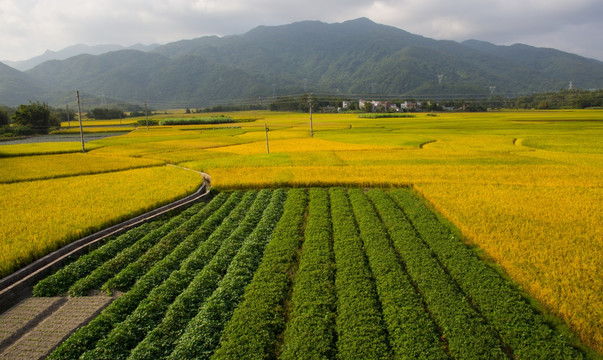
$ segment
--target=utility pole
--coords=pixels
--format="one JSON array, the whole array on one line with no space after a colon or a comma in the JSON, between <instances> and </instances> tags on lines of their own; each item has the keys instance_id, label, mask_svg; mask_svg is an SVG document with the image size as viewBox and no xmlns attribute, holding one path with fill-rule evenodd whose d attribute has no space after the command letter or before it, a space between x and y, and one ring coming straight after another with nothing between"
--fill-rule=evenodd
<instances>
[{"instance_id":1,"label":"utility pole","mask_svg":"<svg viewBox=\"0 0 603 360\"><path fill-rule=\"evenodd\" d=\"M311 94L310 94L308 99L309 107L310 126L310 133L312 139L313 137L313 129L312 112L312 103Z\"/></svg>"},{"instance_id":2,"label":"utility pole","mask_svg":"<svg viewBox=\"0 0 603 360\"><path fill-rule=\"evenodd\" d=\"M78 108L79 123L80 131L80 136L81 140L82 148L83 153L86 153L84 140L83 133L82 119L81 112L81 108L79 91L80 90L76 91L77 100Z\"/></svg>"},{"instance_id":3,"label":"utility pole","mask_svg":"<svg viewBox=\"0 0 603 360\"><path fill-rule=\"evenodd\" d=\"M67 103L66 107L67 115L68 127L70 127L70 118L69 107Z\"/></svg>"},{"instance_id":4,"label":"utility pole","mask_svg":"<svg viewBox=\"0 0 603 360\"><path fill-rule=\"evenodd\" d=\"M148 103L146 100L144 103L145 109L146 123L146 127L147 131L149 131L148 118Z\"/></svg>"},{"instance_id":5,"label":"utility pole","mask_svg":"<svg viewBox=\"0 0 603 360\"><path fill-rule=\"evenodd\" d=\"M269 154L269 150L268 133L269 130L266 123L265 124L265 134L266 142L267 154Z\"/></svg>"}]
</instances>

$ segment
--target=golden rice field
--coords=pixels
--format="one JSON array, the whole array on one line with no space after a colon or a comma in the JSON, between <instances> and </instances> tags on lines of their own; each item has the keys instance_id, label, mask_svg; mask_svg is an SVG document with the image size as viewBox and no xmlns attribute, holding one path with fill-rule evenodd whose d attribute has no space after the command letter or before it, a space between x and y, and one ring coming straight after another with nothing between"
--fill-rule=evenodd
<instances>
[{"instance_id":1,"label":"golden rice field","mask_svg":"<svg viewBox=\"0 0 603 360\"><path fill-rule=\"evenodd\" d=\"M0 274L4 276L14 270L78 238L180 198L193 192L199 187L203 180L201 175L196 173L171 166L157 166L149 168L138 169L102 174L69 177L57 179L6 184L0 184L0 217L4 223L0 230Z\"/></svg>"},{"instance_id":2,"label":"golden rice field","mask_svg":"<svg viewBox=\"0 0 603 360\"><path fill-rule=\"evenodd\" d=\"M81 142L45 142L43 143L19 144L1 144L0 149L0 158L6 157L34 155L70 153L82 151L82 147ZM85 145L86 150L92 150L98 148L103 145L95 143L89 143Z\"/></svg>"},{"instance_id":3,"label":"golden rice field","mask_svg":"<svg viewBox=\"0 0 603 360\"><path fill-rule=\"evenodd\" d=\"M34 156L26 158L14 157L3 159L0 171L0 183L6 183L57 178L62 177L102 173L146 167L164 165L165 163L159 160L124 157L107 156L91 154L85 154L80 152L56 155L46 155Z\"/></svg>"},{"instance_id":4,"label":"golden rice field","mask_svg":"<svg viewBox=\"0 0 603 360\"><path fill-rule=\"evenodd\" d=\"M603 353L603 217L603 110L578 111L515 111L439 114L435 117L420 113L414 118L382 119L360 119L354 114L314 114L313 121L315 136L310 138L308 114L253 112L228 114L234 118L257 118L256 122L219 125L138 128L128 134L90 142L98 148L83 156L89 156L92 164L106 157L177 164L211 174L213 186L224 189L284 186L337 185L372 187L412 186L436 209L457 226L469 242L477 246L530 295L566 322L586 344ZM36 193L60 194L65 201L76 195L62 193L58 183L64 184L93 176L75 176L61 179L25 182L0 186L2 194L17 193L30 197ZM2 211L19 213L21 217L11 217L8 222L18 226L32 209L19 208L19 195L10 195L10 200L2 203ZM48 240L65 232L65 224L60 220L27 236ZM159 174L151 175L159 167L126 172L150 172L123 187L140 190L137 186L158 181ZM165 177L166 186L155 187L156 197L167 193L174 184L199 181L198 177L181 170L184 180L174 181ZM264 124L268 125L269 151L267 155ZM90 224L106 223L95 218L88 218ZM112 186L103 182L101 194ZM66 207L66 213L75 214L77 210ZM7 151L0 144L0 156ZM2 253L14 251L9 245ZM143 203L139 203L132 208L142 209ZM36 157L21 157L25 162ZM60 173L58 168L47 172ZM52 236L50 228L58 229Z\"/></svg>"}]
</instances>

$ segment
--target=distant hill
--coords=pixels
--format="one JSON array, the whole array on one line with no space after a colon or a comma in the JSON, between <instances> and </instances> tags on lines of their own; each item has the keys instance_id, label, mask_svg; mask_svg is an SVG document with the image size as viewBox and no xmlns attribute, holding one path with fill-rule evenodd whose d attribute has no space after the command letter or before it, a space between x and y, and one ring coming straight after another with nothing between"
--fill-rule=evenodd
<instances>
[{"instance_id":1,"label":"distant hill","mask_svg":"<svg viewBox=\"0 0 603 360\"><path fill-rule=\"evenodd\" d=\"M538 48L525 45L501 46L473 40L462 43L426 38L394 27L377 24L364 17L342 23L328 24L316 21L306 21L280 26L260 26L242 35L219 37L213 36L179 41L156 47L152 51L121 50L95 55L80 55L63 60L47 61L25 72L39 89L53 89L44 94L42 100L51 102L59 100L57 93L71 93L76 89L92 94L138 103L148 100L162 106L203 106L241 99L252 101L283 95L310 92L375 97L387 95L436 98L486 96L493 90L497 94L523 94L538 91L554 91L567 87L570 80L577 89L603 88L603 62L552 49ZM9 101L0 97L0 103Z\"/></svg>"},{"instance_id":2,"label":"distant hill","mask_svg":"<svg viewBox=\"0 0 603 360\"><path fill-rule=\"evenodd\" d=\"M34 80L28 75L4 64L0 62L0 104L7 105L12 105L25 104L40 98L48 91L40 86L38 81Z\"/></svg>"},{"instance_id":3,"label":"distant hill","mask_svg":"<svg viewBox=\"0 0 603 360\"><path fill-rule=\"evenodd\" d=\"M21 71L25 71L31 69L36 66L50 60L64 60L74 56L83 54L98 55L113 51L128 49L132 49L142 51L150 51L160 45L155 44L147 45L137 44L129 47L125 47L120 45L100 45L90 46L82 44L77 44L58 51L47 50L44 54L26 60L18 61L4 61L5 64Z\"/></svg>"},{"instance_id":4,"label":"distant hill","mask_svg":"<svg viewBox=\"0 0 603 360\"><path fill-rule=\"evenodd\" d=\"M565 82L566 84L572 81L574 85L585 89L592 88L601 88L603 81L603 74L601 74L601 68L603 62L593 59L586 58L573 54L550 48L538 48L522 44L516 44L509 46L499 46L486 42L474 40L469 40L461 43L461 44L472 48L481 52L487 53L502 58L546 75L557 80Z\"/></svg>"}]
</instances>

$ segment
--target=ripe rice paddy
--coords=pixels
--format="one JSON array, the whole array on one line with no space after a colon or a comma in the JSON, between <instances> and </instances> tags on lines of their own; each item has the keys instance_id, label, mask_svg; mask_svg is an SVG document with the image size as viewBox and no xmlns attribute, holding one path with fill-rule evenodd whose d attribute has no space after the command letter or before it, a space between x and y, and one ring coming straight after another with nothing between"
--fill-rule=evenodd
<instances>
[{"instance_id":1,"label":"ripe rice paddy","mask_svg":"<svg viewBox=\"0 0 603 360\"><path fill-rule=\"evenodd\" d=\"M258 118L256 122L219 125L202 125L138 128L128 134L94 141L89 155L111 155L117 160L126 157L172 163L211 174L214 187L221 189L330 186L363 187L390 187L411 186L433 207L460 229L465 240L475 245L528 294L569 325L585 343L603 353L603 280L599 274L603 264L603 208L603 112L595 110L588 111L502 112L467 114L440 114L436 117L419 114L413 118L383 119L359 119L353 114L338 115L314 114L314 138L310 138L308 114L256 112L232 113L231 117ZM9 186L24 187L16 194L40 194L54 181L82 178L75 171L72 177L53 180L41 180L5 185L3 195L14 191ZM2 217L12 223L23 223L30 206L22 213L15 212L19 201L13 197L2 205ZM31 226L32 236L48 241L66 241L60 238L71 230L58 221L52 236L44 230ZM268 124L270 153L266 153L264 124ZM104 222L94 216L86 220L91 227ZM139 178L128 183L135 190L145 179ZM192 172L184 177L199 182L198 174ZM5 242L12 236L5 232L0 239ZM9 218L8 212L21 215Z\"/></svg>"}]
</instances>

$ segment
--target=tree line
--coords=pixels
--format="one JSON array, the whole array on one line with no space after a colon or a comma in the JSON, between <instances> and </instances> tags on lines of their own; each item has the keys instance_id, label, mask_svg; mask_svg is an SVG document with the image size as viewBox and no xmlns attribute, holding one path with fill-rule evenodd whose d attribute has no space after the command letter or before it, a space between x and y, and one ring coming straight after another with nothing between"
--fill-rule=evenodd
<instances>
[{"instance_id":1,"label":"tree line","mask_svg":"<svg viewBox=\"0 0 603 360\"><path fill-rule=\"evenodd\" d=\"M492 96L481 99L462 99L441 101L433 100L421 100L421 111L440 111L448 109L453 109L457 111L486 111L490 109L506 108L515 109L570 109L603 108L603 89L595 90L562 90L555 92L546 92L514 97ZM52 108L47 103L36 102L20 105L16 108L0 106L0 137L21 136L39 134L47 134L51 129L60 127L61 122L65 122L69 119L76 120L76 115L74 111L65 109ZM379 107L373 108L370 102L361 109L358 100L335 96L306 94L298 96L285 96L279 97L267 104L233 105L220 105L209 108L192 110L187 108L188 112L211 112L257 110L308 112L311 106L313 112L335 112L342 108L344 101L350 101L350 105L347 110L363 112L379 111L383 112L388 110ZM142 116L146 114L138 108L128 114L119 108L101 107L90 109L86 114L88 118L97 120L116 119L128 117ZM414 101L414 99L392 99L390 103L400 103L406 100Z\"/></svg>"}]
</instances>

